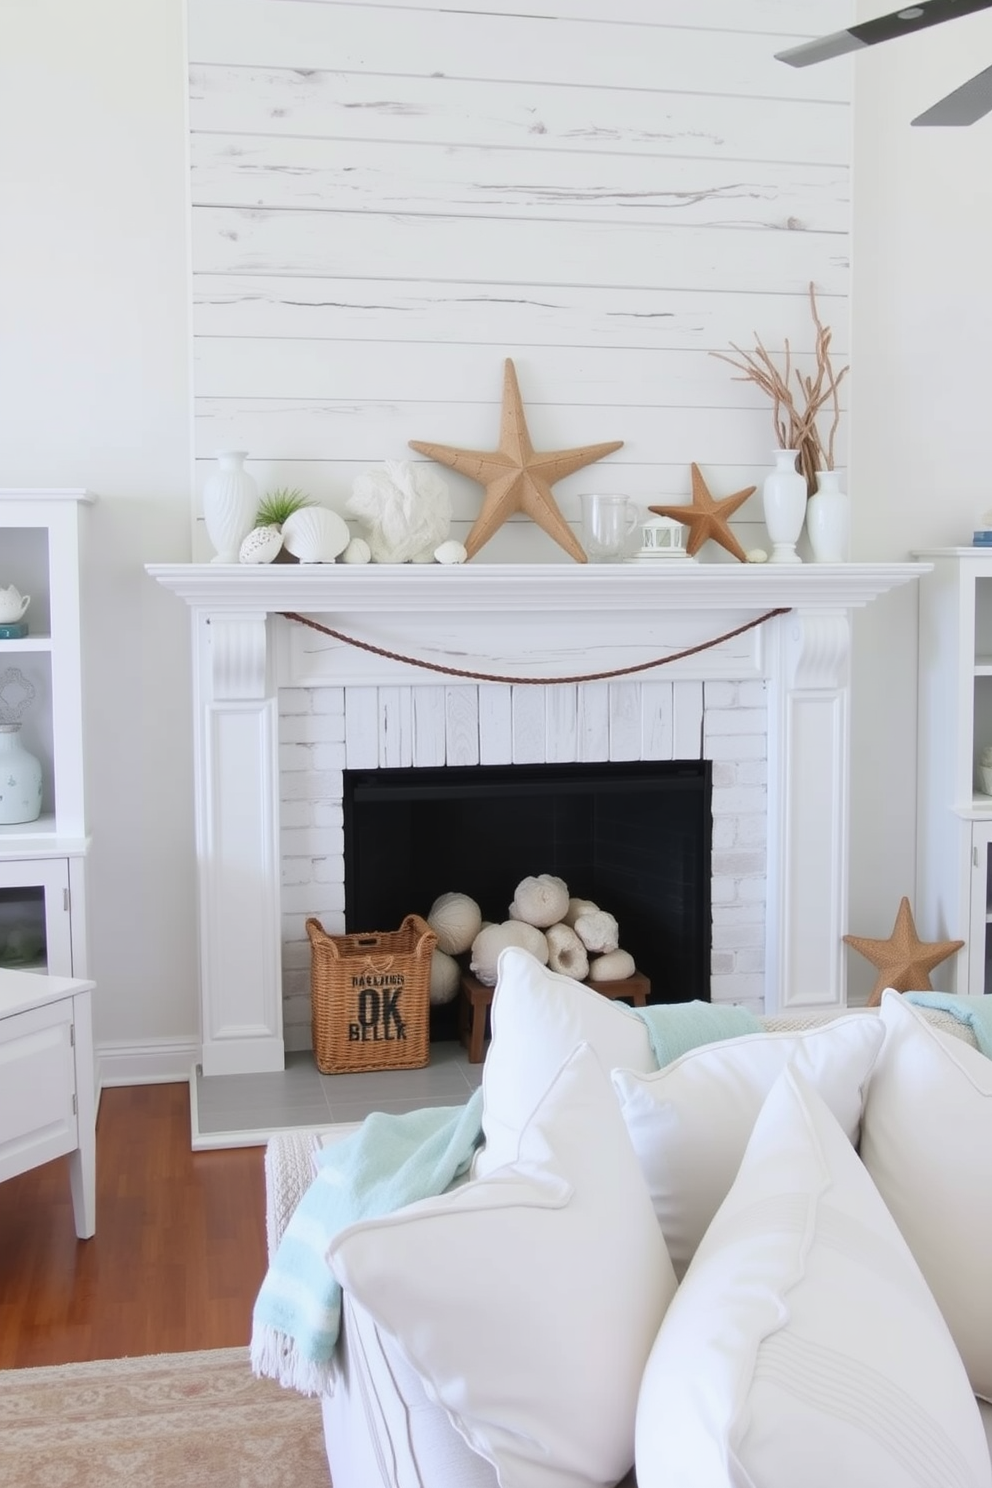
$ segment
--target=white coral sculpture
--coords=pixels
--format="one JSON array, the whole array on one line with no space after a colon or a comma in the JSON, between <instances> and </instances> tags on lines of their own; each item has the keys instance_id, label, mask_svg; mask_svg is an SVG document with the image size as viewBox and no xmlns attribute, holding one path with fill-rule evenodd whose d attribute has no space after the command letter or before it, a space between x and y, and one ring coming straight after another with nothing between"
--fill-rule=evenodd
<instances>
[{"instance_id":1,"label":"white coral sculpture","mask_svg":"<svg viewBox=\"0 0 992 1488\"><path fill-rule=\"evenodd\" d=\"M347 508L365 528L373 562L380 563L433 562L436 549L447 539L451 521L451 502L447 485L431 466L402 461L386 461L383 467L370 470L355 479Z\"/></svg>"}]
</instances>

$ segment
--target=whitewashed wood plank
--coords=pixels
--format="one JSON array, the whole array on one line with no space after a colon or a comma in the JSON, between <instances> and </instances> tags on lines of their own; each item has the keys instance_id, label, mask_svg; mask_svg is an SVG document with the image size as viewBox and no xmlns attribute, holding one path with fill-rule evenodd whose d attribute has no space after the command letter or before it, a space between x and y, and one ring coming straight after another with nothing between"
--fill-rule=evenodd
<instances>
[{"instance_id":1,"label":"whitewashed wood plank","mask_svg":"<svg viewBox=\"0 0 992 1488\"><path fill-rule=\"evenodd\" d=\"M735 31L789 31L801 24L800 36L814 36L852 24L856 14L851 0L749 0L746 6L739 0L706 0L705 9L698 0L665 0L661 7L656 0L614 0L608 5L602 0L460 0L459 10L518 16L532 15L575 20L608 20L633 25L668 25L689 26L705 24L708 29ZM448 9L447 5L426 0L388 0L388 8L408 8L426 12ZM340 0L313 0L317 3L337 4Z\"/></svg>"},{"instance_id":2,"label":"whitewashed wood plank","mask_svg":"<svg viewBox=\"0 0 992 1488\"><path fill-rule=\"evenodd\" d=\"M747 161L769 160L819 165L846 163L849 156L849 119L847 106L815 97L803 100L714 96L712 91L659 94L615 88L586 88L410 76L381 77L310 69L204 66L191 68L189 87L190 127L194 132L319 138L520 148L535 152L594 151ZM743 22L749 18L755 6L735 0Z\"/></svg>"},{"instance_id":3,"label":"whitewashed wood plank","mask_svg":"<svg viewBox=\"0 0 992 1488\"><path fill-rule=\"evenodd\" d=\"M438 10L427 26L422 13L358 3L317 5L298 0L197 0L189 15L189 57L192 64L213 63L450 77L666 91L671 90L773 98L844 100L849 90L850 66L815 69L793 69L774 60L775 39L760 33L732 32L732 42L698 26L649 25L631 30L609 22Z\"/></svg>"},{"instance_id":4,"label":"whitewashed wood plank","mask_svg":"<svg viewBox=\"0 0 992 1488\"><path fill-rule=\"evenodd\" d=\"M611 761L627 761L639 759L641 746L641 687L637 681L620 681L607 684L609 689L609 729L610 733L609 756Z\"/></svg>"},{"instance_id":5,"label":"whitewashed wood plank","mask_svg":"<svg viewBox=\"0 0 992 1488\"><path fill-rule=\"evenodd\" d=\"M495 449L499 435L499 404L460 404L455 407L415 402L354 405L327 401L263 399L197 399L195 453L208 458L223 449L248 449L252 460L289 459L312 461L342 459L377 465L387 458L413 459L408 440L434 441L466 448ZM574 490L623 489L625 463L648 466L653 458L684 469L688 491L688 466L694 461L705 468L735 465L771 466L773 446L770 407L672 409L622 405L591 416L589 408L560 404L530 404L524 379L520 378L531 441L537 450L566 448L594 441L624 440L623 448L555 487ZM444 472L453 493L460 483L456 473ZM480 494L478 485L464 487Z\"/></svg>"},{"instance_id":6,"label":"whitewashed wood plank","mask_svg":"<svg viewBox=\"0 0 992 1488\"><path fill-rule=\"evenodd\" d=\"M445 689L446 741L446 762L450 765L474 765L479 763L479 731L478 688L471 685L449 687Z\"/></svg>"},{"instance_id":7,"label":"whitewashed wood plank","mask_svg":"<svg viewBox=\"0 0 992 1488\"><path fill-rule=\"evenodd\" d=\"M452 283L502 283L644 286L735 292L803 294L811 280L828 295L848 292L848 242L845 234L734 228L704 228L627 224L621 232L612 224L482 219L455 215L428 217L388 214L249 210L200 206L192 210L192 265L195 272L260 275L395 278L399 263L410 279L446 277Z\"/></svg>"},{"instance_id":8,"label":"whitewashed wood plank","mask_svg":"<svg viewBox=\"0 0 992 1488\"><path fill-rule=\"evenodd\" d=\"M337 280L198 274L193 281L193 330L198 337L286 338L377 343L420 342L474 345L497 338L512 347L541 346L711 351L753 346L756 329L768 348L781 348L787 336L794 351L802 356L813 351L815 334L804 289L801 294L706 293L678 290L536 286L478 285L467 288L435 280L411 284L398 280ZM848 298L817 293L821 316L832 332L832 352L839 365L846 360L848 345ZM392 347L379 346L380 361L395 354Z\"/></svg>"},{"instance_id":9,"label":"whitewashed wood plank","mask_svg":"<svg viewBox=\"0 0 992 1488\"><path fill-rule=\"evenodd\" d=\"M392 142L250 138L211 134L192 136L191 189L194 206L447 214L456 207L460 214L484 218L516 216L548 220L759 228L830 232L846 232L850 213L847 164L820 166L740 161L720 162L594 153L546 153L465 146L403 145Z\"/></svg>"},{"instance_id":10,"label":"whitewashed wood plank","mask_svg":"<svg viewBox=\"0 0 992 1488\"><path fill-rule=\"evenodd\" d=\"M412 688L413 726L412 764L418 767L435 767L444 765L446 761L445 688L441 686L429 686L421 685Z\"/></svg>"},{"instance_id":11,"label":"whitewashed wood plank","mask_svg":"<svg viewBox=\"0 0 992 1488\"><path fill-rule=\"evenodd\" d=\"M580 684L577 697L577 725L578 757L581 762L606 762L610 757L609 712L609 684L602 682Z\"/></svg>"},{"instance_id":12,"label":"whitewashed wood plank","mask_svg":"<svg viewBox=\"0 0 992 1488\"><path fill-rule=\"evenodd\" d=\"M482 684L478 689L480 752L480 763L486 765L508 764L512 762L512 700L510 687L497 684Z\"/></svg>"},{"instance_id":13,"label":"whitewashed wood plank","mask_svg":"<svg viewBox=\"0 0 992 1488\"><path fill-rule=\"evenodd\" d=\"M641 684L641 741L640 758L644 760L669 760L673 758L673 713L672 682L645 679Z\"/></svg>"},{"instance_id":14,"label":"whitewashed wood plank","mask_svg":"<svg viewBox=\"0 0 992 1488\"><path fill-rule=\"evenodd\" d=\"M396 686L378 688L379 734L379 768L409 768L413 762L413 723L411 687Z\"/></svg>"},{"instance_id":15,"label":"whitewashed wood plank","mask_svg":"<svg viewBox=\"0 0 992 1488\"><path fill-rule=\"evenodd\" d=\"M547 758L545 688L536 686L515 686L510 689L512 697L512 763L517 764L546 763Z\"/></svg>"},{"instance_id":16,"label":"whitewashed wood plank","mask_svg":"<svg viewBox=\"0 0 992 1488\"><path fill-rule=\"evenodd\" d=\"M703 682L695 680L677 680L673 685L673 759L695 760L702 757L703 697Z\"/></svg>"},{"instance_id":17,"label":"whitewashed wood plank","mask_svg":"<svg viewBox=\"0 0 992 1488\"><path fill-rule=\"evenodd\" d=\"M379 749L378 726L379 722L377 689L369 687L353 687L346 691L345 722L346 769L366 769L379 767Z\"/></svg>"},{"instance_id":18,"label":"whitewashed wood plank","mask_svg":"<svg viewBox=\"0 0 992 1488\"><path fill-rule=\"evenodd\" d=\"M546 688L546 758L549 763L570 763L579 759L578 733L578 689L576 685L559 685Z\"/></svg>"},{"instance_id":19,"label":"whitewashed wood plank","mask_svg":"<svg viewBox=\"0 0 992 1488\"><path fill-rule=\"evenodd\" d=\"M432 399L449 406L500 397L504 369L492 346L435 347L406 342L390 348L386 356L381 342L328 344L310 339L211 337L196 341L194 375L197 397L315 399L349 403L402 401L429 388ZM738 378L732 366L705 351L594 348L550 346L512 356L527 407L539 404L585 405L596 410L629 406L629 402L664 407L769 408L768 400L755 383ZM807 354L793 357L796 375L815 375L815 358ZM765 342L770 353L784 366L783 349Z\"/></svg>"}]
</instances>

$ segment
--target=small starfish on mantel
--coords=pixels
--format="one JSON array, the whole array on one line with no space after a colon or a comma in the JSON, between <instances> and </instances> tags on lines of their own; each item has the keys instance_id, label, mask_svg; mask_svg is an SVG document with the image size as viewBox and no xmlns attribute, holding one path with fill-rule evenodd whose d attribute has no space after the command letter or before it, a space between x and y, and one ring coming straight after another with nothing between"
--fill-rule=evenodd
<instances>
[{"instance_id":1,"label":"small starfish on mantel","mask_svg":"<svg viewBox=\"0 0 992 1488\"><path fill-rule=\"evenodd\" d=\"M689 556L694 556L704 542L711 538L742 562L747 562L747 554L729 528L729 519L757 488L752 486L719 500L714 499L697 465L693 463L691 467L693 501L690 505L649 506L652 513L677 520L691 528L686 550Z\"/></svg>"},{"instance_id":2,"label":"small starfish on mantel","mask_svg":"<svg viewBox=\"0 0 992 1488\"><path fill-rule=\"evenodd\" d=\"M500 442L497 451L478 451L410 440L410 447L485 486L483 506L464 544L470 559L514 512L523 511L578 562L587 563L587 556L558 507L550 488L554 483L622 447L622 440L550 452L535 452L531 445L513 361L505 360Z\"/></svg>"},{"instance_id":3,"label":"small starfish on mantel","mask_svg":"<svg viewBox=\"0 0 992 1488\"><path fill-rule=\"evenodd\" d=\"M925 944L918 937L909 900L905 895L901 901L892 934L886 941L847 934L842 938L880 971L868 1000L868 1006L879 1006L884 989L890 988L899 992L932 990L928 972L964 946L960 939Z\"/></svg>"}]
</instances>

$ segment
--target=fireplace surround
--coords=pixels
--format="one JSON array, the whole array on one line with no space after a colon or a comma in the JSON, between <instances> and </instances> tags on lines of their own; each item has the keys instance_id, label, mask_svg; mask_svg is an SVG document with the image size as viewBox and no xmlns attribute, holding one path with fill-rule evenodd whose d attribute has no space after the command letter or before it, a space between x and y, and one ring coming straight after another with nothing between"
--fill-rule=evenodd
<instances>
[{"instance_id":1,"label":"fireplace surround","mask_svg":"<svg viewBox=\"0 0 992 1488\"><path fill-rule=\"evenodd\" d=\"M770 1010L842 1007L846 997L842 940L847 921L850 610L925 572L922 564L750 565L688 563L662 573L629 565L293 566L149 565L150 575L190 604L193 624L195 791L199 896L201 1042L203 1075L281 1070L287 1045L299 1047L306 993L302 922L315 912L331 932L344 928L342 771L360 769L708 758L713 763L712 997ZM282 617L289 612L310 616L340 633L395 654L382 658ZM464 674L423 670L395 657L417 658ZM609 676L669 657L669 664Z\"/></svg>"}]
</instances>

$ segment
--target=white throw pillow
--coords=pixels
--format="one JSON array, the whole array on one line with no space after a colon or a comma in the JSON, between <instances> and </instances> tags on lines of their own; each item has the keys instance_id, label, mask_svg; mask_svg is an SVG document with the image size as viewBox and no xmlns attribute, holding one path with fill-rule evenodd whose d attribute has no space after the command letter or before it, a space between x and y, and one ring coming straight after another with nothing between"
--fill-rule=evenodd
<instances>
[{"instance_id":1,"label":"white throw pillow","mask_svg":"<svg viewBox=\"0 0 992 1488\"><path fill-rule=\"evenodd\" d=\"M914 1255L942 1311L963 1358L975 1393L992 1401L992 1061L972 1047L931 1027L922 1012L893 991L883 993L881 1015L887 1038L867 1097L860 1155Z\"/></svg>"},{"instance_id":2,"label":"white throw pillow","mask_svg":"<svg viewBox=\"0 0 992 1488\"><path fill-rule=\"evenodd\" d=\"M676 1273L681 1276L735 1177L749 1137L766 1095L789 1062L820 1092L853 1144L857 1143L865 1089L883 1042L884 1030L877 1014L852 1014L800 1033L756 1034L693 1049L666 1067L648 1074L614 1069L613 1079L629 1134L643 1171Z\"/></svg>"},{"instance_id":3,"label":"white throw pillow","mask_svg":"<svg viewBox=\"0 0 992 1488\"><path fill-rule=\"evenodd\" d=\"M591 1488L614 1483L632 1466L634 1422L641 1374L676 1281L607 1076L589 1045L581 1044L556 1074L520 1133L518 1161L452 1192L416 1203L387 1217L350 1226L332 1242L327 1258L341 1285L397 1343L468 1443L496 1466L502 1488Z\"/></svg>"},{"instance_id":4,"label":"white throw pillow","mask_svg":"<svg viewBox=\"0 0 992 1488\"><path fill-rule=\"evenodd\" d=\"M990 1488L992 1473L978 1407L946 1325L904 1241L845 1135L815 1090L790 1068L777 1081L759 1116L738 1174L665 1317L644 1373L637 1412L636 1469L640 1488L947 1488Z\"/></svg>"},{"instance_id":5,"label":"white throw pillow","mask_svg":"<svg viewBox=\"0 0 992 1488\"><path fill-rule=\"evenodd\" d=\"M551 971L526 952L516 947L504 949L498 960L498 978L491 1009L493 1037L482 1072L484 1145L475 1156L472 1175L481 1177L515 1158L520 1131L558 1069L580 1042L589 1042L606 1071L618 1064L645 1071L656 1068L646 1024L635 1012L568 977Z\"/></svg>"}]
</instances>

